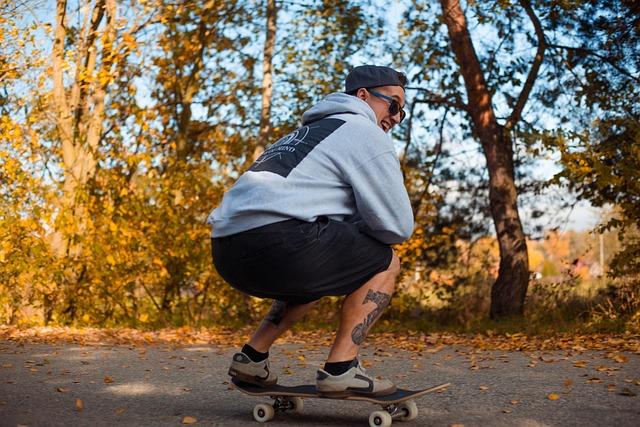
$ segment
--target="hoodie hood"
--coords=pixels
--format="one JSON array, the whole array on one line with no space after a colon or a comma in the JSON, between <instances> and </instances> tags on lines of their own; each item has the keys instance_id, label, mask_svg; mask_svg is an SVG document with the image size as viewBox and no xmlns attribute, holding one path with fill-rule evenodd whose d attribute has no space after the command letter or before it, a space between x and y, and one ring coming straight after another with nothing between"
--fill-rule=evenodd
<instances>
[{"instance_id":1,"label":"hoodie hood","mask_svg":"<svg viewBox=\"0 0 640 427\"><path fill-rule=\"evenodd\" d=\"M359 98L343 93L337 92L329 95L305 112L302 117L302 125L306 125L310 123L321 119L331 115L340 114L355 114L363 116L369 119L377 126L377 120L374 112L368 104Z\"/></svg>"}]
</instances>

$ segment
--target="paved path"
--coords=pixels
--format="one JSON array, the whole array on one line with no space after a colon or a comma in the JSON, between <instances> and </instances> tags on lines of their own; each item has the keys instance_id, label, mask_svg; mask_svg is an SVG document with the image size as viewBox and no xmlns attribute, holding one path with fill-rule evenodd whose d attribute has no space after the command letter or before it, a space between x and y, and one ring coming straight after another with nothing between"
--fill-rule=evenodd
<instances>
[{"instance_id":1,"label":"paved path","mask_svg":"<svg viewBox=\"0 0 640 427\"><path fill-rule=\"evenodd\" d=\"M187 416L197 420L195 425L256 426L251 413L254 404L264 400L244 395L229 386L226 370L233 348L211 346L191 346L175 349L165 345L143 347L30 344L0 341L0 426L180 426ZM421 415L412 422L394 424L410 426L635 426L640 425L640 354L584 351L522 352L476 351L472 348L451 346L415 354L404 351L369 346L362 351L362 357L371 372L389 377L405 388L416 388L448 382L453 384L446 392L426 396L417 401ZM269 426L366 426L369 413L378 408L370 403L306 399L303 415L288 414L278 416ZM272 350L272 363L281 373L281 384L293 384L311 381L326 355L326 349L289 343ZM82 403L82 410L78 409L78 398Z\"/></svg>"}]
</instances>

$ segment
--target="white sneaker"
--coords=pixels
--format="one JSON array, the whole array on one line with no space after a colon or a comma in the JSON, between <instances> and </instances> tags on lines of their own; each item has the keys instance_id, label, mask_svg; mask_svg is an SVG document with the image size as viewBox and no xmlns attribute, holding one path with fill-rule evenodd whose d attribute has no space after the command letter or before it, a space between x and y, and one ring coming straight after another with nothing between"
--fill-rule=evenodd
<instances>
[{"instance_id":1,"label":"white sneaker","mask_svg":"<svg viewBox=\"0 0 640 427\"><path fill-rule=\"evenodd\" d=\"M333 397L343 397L353 395L358 395L381 396L391 394L395 392L397 388L391 381L384 379L377 379L374 377L366 374L365 370L360 365L359 361L356 359L352 363L348 371L343 374L334 376L321 369L317 370L316 383L317 390L320 394Z\"/></svg>"}]
</instances>

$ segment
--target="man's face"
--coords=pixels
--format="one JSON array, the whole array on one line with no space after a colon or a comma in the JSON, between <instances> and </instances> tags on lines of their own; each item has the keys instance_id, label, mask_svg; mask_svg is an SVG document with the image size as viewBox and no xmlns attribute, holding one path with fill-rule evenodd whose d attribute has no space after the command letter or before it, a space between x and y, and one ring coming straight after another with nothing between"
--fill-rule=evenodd
<instances>
[{"instance_id":1,"label":"man's face","mask_svg":"<svg viewBox=\"0 0 640 427\"><path fill-rule=\"evenodd\" d=\"M401 121L401 113L399 112L393 115L389 112L390 101L377 96L375 96L368 90L363 88L358 90L357 95L360 99L364 100L373 110L376 116L378 126L386 133ZM404 108L405 98L404 90L399 86L384 86L371 89L373 91L394 99Z\"/></svg>"}]
</instances>

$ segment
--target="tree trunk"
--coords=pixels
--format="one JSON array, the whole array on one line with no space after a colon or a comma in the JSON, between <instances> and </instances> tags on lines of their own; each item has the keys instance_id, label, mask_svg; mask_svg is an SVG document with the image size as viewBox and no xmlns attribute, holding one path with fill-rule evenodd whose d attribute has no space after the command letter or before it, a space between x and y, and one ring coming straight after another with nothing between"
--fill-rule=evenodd
<instances>
[{"instance_id":1,"label":"tree trunk","mask_svg":"<svg viewBox=\"0 0 640 427\"><path fill-rule=\"evenodd\" d=\"M489 174L489 188L490 206L500 250L500 262L497 280L493 285L491 295L491 318L498 318L523 314L525 296L527 291L529 276L528 258L526 240L518 213L517 194L514 177L513 143L508 134L497 122L493 109L490 91L486 84L482 70L471 40L465 17L458 0L441 0L444 20L446 24L455 56L465 83L469 108L474 130L480 140L487 163Z\"/></svg>"},{"instance_id":2,"label":"tree trunk","mask_svg":"<svg viewBox=\"0 0 640 427\"><path fill-rule=\"evenodd\" d=\"M273 90L272 65L276 38L277 9L275 0L266 0L266 33L263 56L262 101L258 140L253 155L253 160L257 159L263 152L268 142L271 135L271 120L270 118Z\"/></svg>"},{"instance_id":3,"label":"tree trunk","mask_svg":"<svg viewBox=\"0 0 640 427\"><path fill-rule=\"evenodd\" d=\"M66 26L67 20L67 0L57 0L56 23L52 56L52 73L53 87L52 108L55 114L56 127L61 146L64 178L60 217L65 219L52 234L51 241L53 253L69 261L69 268L65 269L66 312L73 317L78 284L82 278L83 267L78 268L72 263L80 258L82 246L77 237L83 235L89 220L85 201L80 196L90 178L94 175L97 164L97 152L102 137L106 89L111 79L116 31L115 26L116 0L98 0L89 12L89 3L82 6L79 13L84 15L83 23L78 32L74 62L75 73L71 87L67 89L64 84L66 64L65 43L68 33ZM45 316L50 318L52 308L47 306ZM105 26L102 32L97 31L104 20ZM102 44L102 50L95 46L99 40ZM96 58L101 53L101 62Z\"/></svg>"}]
</instances>

